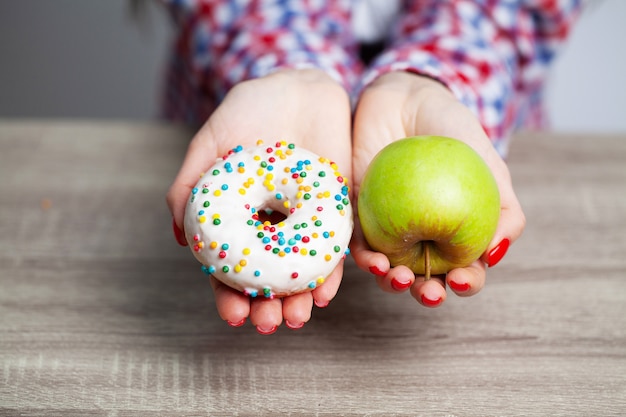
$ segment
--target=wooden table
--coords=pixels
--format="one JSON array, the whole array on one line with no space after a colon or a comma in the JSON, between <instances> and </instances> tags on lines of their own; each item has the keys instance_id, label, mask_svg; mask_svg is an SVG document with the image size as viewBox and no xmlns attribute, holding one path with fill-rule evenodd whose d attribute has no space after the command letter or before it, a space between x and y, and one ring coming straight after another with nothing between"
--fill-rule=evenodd
<instances>
[{"instance_id":1,"label":"wooden table","mask_svg":"<svg viewBox=\"0 0 626 417\"><path fill-rule=\"evenodd\" d=\"M367 415L371 416L626 415L626 136L535 134L515 138L509 164L528 219L527 231L499 266L489 271L487 287L469 300L451 296L442 308L431 310L420 306L408 295L382 294L372 277L349 263L339 294L327 309L315 309L313 320L298 332L282 327L273 336L259 336L250 325L232 329L218 318L210 286L188 249L175 245L163 196L182 159L191 132L169 125L97 122L7 121L0 121L0 415L93 416Z\"/></svg>"}]
</instances>

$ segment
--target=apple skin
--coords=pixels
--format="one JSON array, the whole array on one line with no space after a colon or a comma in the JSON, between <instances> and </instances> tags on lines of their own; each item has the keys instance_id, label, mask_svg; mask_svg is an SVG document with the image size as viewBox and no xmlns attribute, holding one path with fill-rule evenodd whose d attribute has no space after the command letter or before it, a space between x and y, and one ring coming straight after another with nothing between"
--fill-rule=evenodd
<instances>
[{"instance_id":1,"label":"apple skin","mask_svg":"<svg viewBox=\"0 0 626 417\"><path fill-rule=\"evenodd\" d=\"M496 182L489 168L480 156L468 145L455 139L438 136L416 136L395 141L380 151L371 162L360 185L358 197L358 214L364 237L372 249L386 255L392 266L405 265L418 275L426 274L425 257L425 245L429 245L430 274L443 274L455 268L468 266L484 253L496 230L500 213L500 197Z\"/></svg>"}]
</instances>

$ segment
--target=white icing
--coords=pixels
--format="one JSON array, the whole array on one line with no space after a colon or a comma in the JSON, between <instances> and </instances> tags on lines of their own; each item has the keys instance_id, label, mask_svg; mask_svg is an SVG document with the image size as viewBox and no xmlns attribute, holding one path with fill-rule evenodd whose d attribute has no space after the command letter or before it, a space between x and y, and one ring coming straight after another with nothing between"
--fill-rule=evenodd
<instances>
[{"instance_id":1,"label":"white icing","mask_svg":"<svg viewBox=\"0 0 626 417\"><path fill-rule=\"evenodd\" d=\"M245 149L237 148L210 168L198 182L191 195L186 210L184 224L186 236L194 255L203 265L203 270L229 286L252 296L269 297L287 295L310 290L322 284L346 253L353 228L352 207L349 201L347 180L340 175L335 164L306 150L281 142L271 145L263 145ZM288 216L283 221L273 225L263 224L254 215L264 209L277 210Z\"/></svg>"}]
</instances>

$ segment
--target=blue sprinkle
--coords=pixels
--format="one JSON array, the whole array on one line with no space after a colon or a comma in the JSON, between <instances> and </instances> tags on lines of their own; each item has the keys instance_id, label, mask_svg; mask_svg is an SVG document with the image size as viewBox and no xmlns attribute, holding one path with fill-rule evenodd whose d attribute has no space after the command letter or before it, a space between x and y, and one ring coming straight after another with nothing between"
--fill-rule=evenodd
<instances>
[{"instance_id":1,"label":"blue sprinkle","mask_svg":"<svg viewBox=\"0 0 626 417\"><path fill-rule=\"evenodd\" d=\"M280 193L276 193L275 198L279 200L282 199L282 194Z\"/></svg>"},{"instance_id":2,"label":"blue sprinkle","mask_svg":"<svg viewBox=\"0 0 626 417\"><path fill-rule=\"evenodd\" d=\"M312 281L312 283L311 281L308 285L309 288L314 289L316 287L316 283Z\"/></svg>"},{"instance_id":3,"label":"blue sprinkle","mask_svg":"<svg viewBox=\"0 0 626 417\"><path fill-rule=\"evenodd\" d=\"M257 297L258 293L257 291L253 291L249 293L250 297L255 298Z\"/></svg>"},{"instance_id":4,"label":"blue sprinkle","mask_svg":"<svg viewBox=\"0 0 626 417\"><path fill-rule=\"evenodd\" d=\"M198 213L199 216L204 215L205 211L204 210L200 210Z\"/></svg>"},{"instance_id":5,"label":"blue sprinkle","mask_svg":"<svg viewBox=\"0 0 626 417\"><path fill-rule=\"evenodd\" d=\"M226 190L228 190L228 186L227 184L223 184L221 187L221 189L225 191Z\"/></svg>"},{"instance_id":6,"label":"blue sprinkle","mask_svg":"<svg viewBox=\"0 0 626 417\"><path fill-rule=\"evenodd\" d=\"M274 168L273 165L270 165L265 168L269 171L273 171Z\"/></svg>"},{"instance_id":7,"label":"blue sprinkle","mask_svg":"<svg viewBox=\"0 0 626 417\"><path fill-rule=\"evenodd\" d=\"M251 209L251 213L253 213L253 215L256 211L256 208L252 207Z\"/></svg>"},{"instance_id":8,"label":"blue sprinkle","mask_svg":"<svg viewBox=\"0 0 626 417\"><path fill-rule=\"evenodd\" d=\"M295 239L299 241L302 238L300 234L296 234L294 237Z\"/></svg>"},{"instance_id":9,"label":"blue sprinkle","mask_svg":"<svg viewBox=\"0 0 626 417\"><path fill-rule=\"evenodd\" d=\"M323 237L325 238L329 238L330 236L329 232L325 231L324 233L323 231Z\"/></svg>"},{"instance_id":10,"label":"blue sprinkle","mask_svg":"<svg viewBox=\"0 0 626 417\"><path fill-rule=\"evenodd\" d=\"M345 255L349 255L351 252L349 248L346 248L345 252L344 253Z\"/></svg>"},{"instance_id":11,"label":"blue sprinkle","mask_svg":"<svg viewBox=\"0 0 626 417\"><path fill-rule=\"evenodd\" d=\"M285 239L283 238L279 238L278 240L278 244L280 245L284 245L285 243Z\"/></svg>"},{"instance_id":12,"label":"blue sprinkle","mask_svg":"<svg viewBox=\"0 0 626 417\"><path fill-rule=\"evenodd\" d=\"M271 239L268 237L264 237L262 240L263 243L266 244L270 243Z\"/></svg>"},{"instance_id":13,"label":"blue sprinkle","mask_svg":"<svg viewBox=\"0 0 626 417\"><path fill-rule=\"evenodd\" d=\"M289 253L291 252L291 248L290 247L286 247L285 249L284 247L284 251L285 253Z\"/></svg>"},{"instance_id":14,"label":"blue sprinkle","mask_svg":"<svg viewBox=\"0 0 626 417\"><path fill-rule=\"evenodd\" d=\"M245 165L245 163L243 162L239 162L238 165L238 167L244 167Z\"/></svg>"},{"instance_id":15,"label":"blue sprinkle","mask_svg":"<svg viewBox=\"0 0 626 417\"><path fill-rule=\"evenodd\" d=\"M297 243L296 239L292 238L293 239L289 239L288 244L292 246L296 244Z\"/></svg>"},{"instance_id":16,"label":"blue sprinkle","mask_svg":"<svg viewBox=\"0 0 626 417\"><path fill-rule=\"evenodd\" d=\"M235 152L239 152L242 151L243 148L242 145L239 145L233 149Z\"/></svg>"},{"instance_id":17,"label":"blue sprinkle","mask_svg":"<svg viewBox=\"0 0 626 417\"><path fill-rule=\"evenodd\" d=\"M255 270L254 272L254 276L258 277L259 275L260 277L261 273L259 270Z\"/></svg>"},{"instance_id":18,"label":"blue sprinkle","mask_svg":"<svg viewBox=\"0 0 626 417\"><path fill-rule=\"evenodd\" d=\"M192 189L192 193L195 194L199 191L197 187Z\"/></svg>"},{"instance_id":19,"label":"blue sprinkle","mask_svg":"<svg viewBox=\"0 0 626 417\"><path fill-rule=\"evenodd\" d=\"M229 248L229 244L225 243L221 246L222 250L228 250Z\"/></svg>"},{"instance_id":20,"label":"blue sprinkle","mask_svg":"<svg viewBox=\"0 0 626 417\"><path fill-rule=\"evenodd\" d=\"M334 197L336 201L341 201L343 197L341 196L343 195L338 194L336 195L334 196L336 197Z\"/></svg>"}]
</instances>

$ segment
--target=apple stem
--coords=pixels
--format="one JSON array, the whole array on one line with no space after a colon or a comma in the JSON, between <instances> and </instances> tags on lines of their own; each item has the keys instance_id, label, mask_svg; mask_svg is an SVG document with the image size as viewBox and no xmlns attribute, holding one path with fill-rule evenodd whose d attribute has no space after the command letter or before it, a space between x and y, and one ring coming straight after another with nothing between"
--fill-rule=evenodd
<instances>
[{"instance_id":1,"label":"apple stem","mask_svg":"<svg viewBox=\"0 0 626 417\"><path fill-rule=\"evenodd\" d=\"M426 281L430 280L431 276L431 267L430 256L430 252L429 248L430 246L428 242L424 242L424 252L425 272L425 279Z\"/></svg>"}]
</instances>

